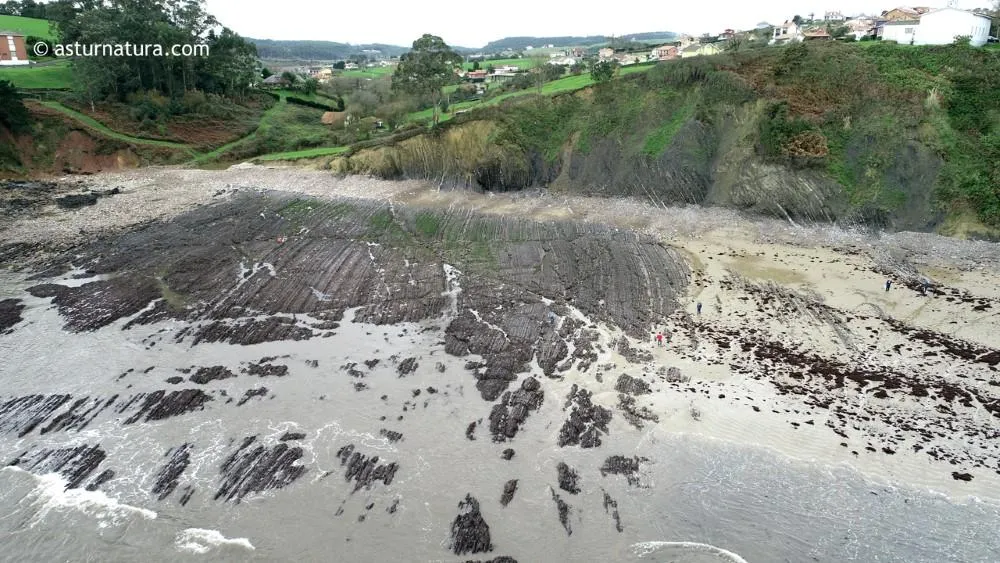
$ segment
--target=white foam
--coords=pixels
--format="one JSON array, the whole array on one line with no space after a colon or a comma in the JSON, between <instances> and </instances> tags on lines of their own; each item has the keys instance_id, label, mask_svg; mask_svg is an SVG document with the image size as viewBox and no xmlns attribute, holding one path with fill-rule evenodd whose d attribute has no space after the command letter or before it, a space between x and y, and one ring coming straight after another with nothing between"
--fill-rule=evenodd
<instances>
[{"instance_id":1,"label":"white foam","mask_svg":"<svg viewBox=\"0 0 1000 563\"><path fill-rule=\"evenodd\" d=\"M227 538L218 531L198 528L188 528L177 534L175 544L178 550L200 554L204 554L217 547L239 547L249 551L256 549L247 538Z\"/></svg>"},{"instance_id":2,"label":"white foam","mask_svg":"<svg viewBox=\"0 0 1000 563\"><path fill-rule=\"evenodd\" d=\"M18 472L35 478L36 486L24 499L32 506L37 509L31 520L31 527L44 520L51 510L76 510L105 522L118 523L122 517L138 516L150 520L157 518L157 513L151 510L122 503L100 491L89 491L79 488L67 489L68 481L57 473L51 473L39 476L15 467L5 467L1 471Z\"/></svg>"},{"instance_id":3,"label":"white foam","mask_svg":"<svg viewBox=\"0 0 1000 563\"><path fill-rule=\"evenodd\" d=\"M655 553L663 548L678 548L683 551L707 553L719 556L730 560L735 563L748 563L746 560L737 554L721 548L707 544L695 542L677 541L648 541L634 544L631 546L633 554L640 558Z\"/></svg>"},{"instance_id":4,"label":"white foam","mask_svg":"<svg viewBox=\"0 0 1000 563\"><path fill-rule=\"evenodd\" d=\"M448 287L448 289L440 294L444 297L448 297L450 302L450 312L453 316L458 314L458 297L462 290L461 286L458 280L463 273L456 268L448 264L442 264Z\"/></svg>"}]
</instances>

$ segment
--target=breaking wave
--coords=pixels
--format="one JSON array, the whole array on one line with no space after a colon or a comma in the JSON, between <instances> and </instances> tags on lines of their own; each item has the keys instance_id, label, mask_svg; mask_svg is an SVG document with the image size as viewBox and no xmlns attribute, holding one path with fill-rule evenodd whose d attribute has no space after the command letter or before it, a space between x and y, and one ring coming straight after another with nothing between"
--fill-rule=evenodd
<instances>
[{"instance_id":1,"label":"breaking wave","mask_svg":"<svg viewBox=\"0 0 1000 563\"><path fill-rule=\"evenodd\" d=\"M203 554L208 552L215 547L240 547L247 550L255 550L255 548L247 538L226 538L218 530L212 530L196 528L188 528L177 534L176 545L178 550L190 552L198 554Z\"/></svg>"},{"instance_id":2,"label":"breaking wave","mask_svg":"<svg viewBox=\"0 0 1000 563\"><path fill-rule=\"evenodd\" d=\"M648 541L634 544L631 547L632 553L640 559L653 554L675 556L701 554L718 557L722 561L729 561L733 563L749 563L738 554L721 548L707 544L695 542Z\"/></svg>"}]
</instances>

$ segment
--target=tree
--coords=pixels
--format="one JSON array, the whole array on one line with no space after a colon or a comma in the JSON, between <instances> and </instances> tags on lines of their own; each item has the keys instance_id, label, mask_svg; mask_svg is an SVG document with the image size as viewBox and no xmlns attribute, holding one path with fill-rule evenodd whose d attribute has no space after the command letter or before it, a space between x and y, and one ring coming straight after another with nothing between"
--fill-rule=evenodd
<instances>
[{"instance_id":1,"label":"tree","mask_svg":"<svg viewBox=\"0 0 1000 563\"><path fill-rule=\"evenodd\" d=\"M29 114L23 103L20 95L14 85L8 81L4 80L0 80L0 124L12 132L18 132L26 128L29 122Z\"/></svg>"},{"instance_id":2,"label":"tree","mask_svg":"<svg viewBox=\"0 0 1000 563\"><path fill-rule=\"evenodd\" d=\"M531 72L534 80L533 80L537 93L541 94L543 85L547 79L545 71L548 64L549 59L547 55L539 54L534 54L530 57L531 63Z\"/></svg>"},{"instance_id":3,"label":"tree","mask_svg":"<svg viewBox=\"0 0 1000 563\"><path fill-rule=\"evenodd\" d=\"M392 87L396 91L418 96L429 96L433 104L433 121L436 125L439 119L438 106L441 96L441 91L444 86L455 79L454 69L462 63L462 57L449 47L440 37L425 33L422 37L413 42L411 51L402 55L392 77Z\"/></svg>"},{"instance_id":4,"label":"tree","mask_svg":"<svg viewBox=\"0 0 1000 563\"><path fill-rule=\"evenodd\" d=\"M614 76L618 67L618 61L611 59L613 60L602 61L595 63L592 67L591 72L591 76L595 82L602 83L610 81Z\"/></svg>"},{"instance_id":5,"label":"tree","mask_svg":"<svg viewBox=\"0 0 1000 563\"><path fill-rule=\"evenodd\" d=\"M304 83L302 87L303 92L309 95L314 94L318 90L319 84L318 80L315 78L308 78Z\"/></svg>"},{"instance_id":6,"label":"tree","mask_svg":"<svg viewBox=\"0 0 1000 563\"><path fill-rule=\"evenodd\" d=\"M480 70L480 63L477 59L476 61L474 61L472 65L472 69L473 71L477 71Z\"/></svg>"},{"instance_id":7,"label":"tree","mask_svg":"<svg viewBox=\"0 0 1000 563\"><path fill-rule=\"evenodd\" d=\"M796 26L800 26L803 22L804 21L801 16L797 15L795 15L792 20L792 21Z\"/></svg>"},{"instance_id":8,"label":"tree","mask_svg":"<svg viewBox=\"0 0 1000 563\"><path fill-rule=\"evenodd\" d=\"M262 79L266 79L273 75L274 74L269 68L265 67L263 67L261 71L261 77Z\"/></svg>"},{"instance_id":9,"label":"tree","mask_svg":"<svg viewBox=\"0 0 1000 563\"><path fill-rule=\"evenodd\" d=\"M546 82L552 81L561 78L564 74L566 69L562 65L552 64L546 64L543 72L544 78Z\"/></svg>"},{"instance_id":10,"label":"tree","mask_svg":"<svg viewBox=\"0 0 1000 563\"><path fill-rule=\"evenodd\" d=\"M280 77L290 85L295 85L298 80L298 78L295 74L290 71L283 71Z\"/></svg>"}]
</instances>

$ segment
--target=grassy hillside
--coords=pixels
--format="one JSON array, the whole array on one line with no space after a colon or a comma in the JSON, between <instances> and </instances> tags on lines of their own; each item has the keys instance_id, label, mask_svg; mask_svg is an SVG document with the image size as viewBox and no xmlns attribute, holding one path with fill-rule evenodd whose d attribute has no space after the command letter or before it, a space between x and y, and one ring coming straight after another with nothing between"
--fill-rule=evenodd
<instances>
[{"instance_id":1,"label":"grassy hillside","mask_svg":"<svg viewBox=\"0 0 1000 563\"><path fill-rule=\"evenodd\" d=\"M68 62L63 60L43 66L0 67L0 80L8 80L20 89L68 89L72 87L73 81L73 75Z\"/></svg>"},{"instance_id":2,"label":"grassy hillside","mask_svg":"<svg viewBox=\"0 0 1000 563\"><path fill-rule=\"evenodd\" d=\"M1000 227L1000 95L1000 51L959 47L919 47L837 43L773 48L662 63L649 70L583 91L484 110L450 124L447 135L436 134L342 157L336 168L385 176L450 177L457 183L497 189L519 189L531 184L549 185L551 189L610 195L633 195L657 202L725 205L794 220L836 221L919 230L937 229L959 217L983 233ZM431 150L441 153L441 159L420 159ZM449 134L463 142L448 142Z\"/></svg>"},{"instance_id":3,"label":"grassy hillside","mask_svg":"<svg viewBox=\"0 0 1000 563\"><path fill-rule=\"evenodd\" d=\"M0 15L0 30L5 31L14 31L29 36L35 36L51 40L55 38L49 29L49 22L46 20L16 16L4 15Z\"/></svg>"}]
</instances>

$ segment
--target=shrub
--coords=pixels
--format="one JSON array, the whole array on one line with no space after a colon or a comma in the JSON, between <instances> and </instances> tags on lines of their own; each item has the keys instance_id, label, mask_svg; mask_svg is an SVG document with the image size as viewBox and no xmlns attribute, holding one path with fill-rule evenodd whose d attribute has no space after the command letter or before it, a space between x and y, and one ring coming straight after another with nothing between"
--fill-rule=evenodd
<instances>
[{"instance_id":1,"label":"shrub","mask_svg":"<svg viewBox=\"0 0 1000 563\"><path fill-rule=\"evenodd\" d=\"M610 81L614 76L618 67L618 64L616 60L611 60L607 61L601 61L594 64L591 70L591 76L595 82L600 83Z\"/></svg>"},{"instance_id":2,"label":"shrub","mask_svg":"<svg viewBox=\"0 0 1000 563\"><path fill-rule=\"evenodd\" d=\"M18 132L26 129L29 122L29 115L15 86L8 81L0 80L0 124L13 132Z\"/></svg>"}]
</instances>

